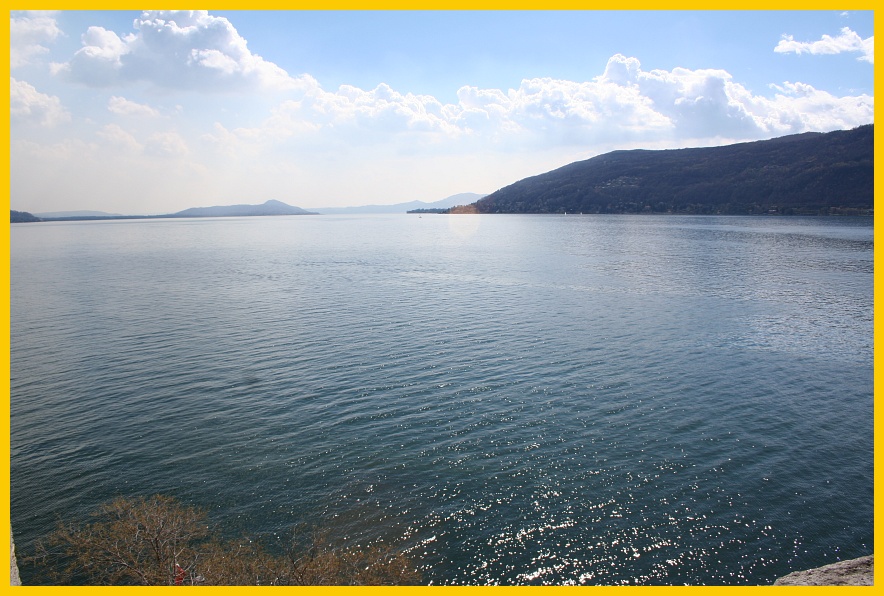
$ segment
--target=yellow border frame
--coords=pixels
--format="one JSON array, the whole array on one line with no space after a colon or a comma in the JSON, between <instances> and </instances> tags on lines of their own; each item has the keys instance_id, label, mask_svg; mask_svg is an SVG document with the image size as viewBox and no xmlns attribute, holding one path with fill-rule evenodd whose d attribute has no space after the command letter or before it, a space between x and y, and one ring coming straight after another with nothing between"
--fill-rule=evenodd
<instances>
[{"instance_id":1,"label":"yellow border frame","mask_svg":"<svg viewBox=\"0 0 884 596\"><path fill-rule=\"evenodd\" d=\"M247 10L298 9L347 10L521 10L612 9L611 4L592 1L558 0L546 3L535 0L428 0L418 3L401 0L325 0L321 2L300 0L295 2L263 1L250 5ZM4 463L2 470L3 535L10 534L10 371L10 228L3 226L1 230L4 257L2 269L4 315L1 324L3 354L0 390L5 408L4 429L5 440L0 448ZM819 591L859 590L864 594L875 588L735 587L515 587L509 588L445 587L449 593L479 590L518 590L523 594L554 590L589 590L607 593L638 589L644 592L664 593L679 590L727 592L735 591L777 589L820 592ZM874 390L875 412L874 497L875 503L874 550L878 552L882 539L879 508L884 478L879 466L881 409L877 407L881 353L884 346L875 316L874 327ZM875 10L875 4L867 0L848 2L848 6L832 7L831 3L789 1L772 3L753 0L744 2L729 2L714 6L712 10ZM82 2L64 0L45 7L46 2L8 2L7 11L24 9L83 10L142 10L130 3L93 0ZM639 0L624 8L639 10L710 10L710 3L688 0L660 3ZM398 587L394 588L297 588L298 594L323 595L357 591L387 591L401 594L442 589L427 587ZM876 306L884 288L884 274L879 274L877 266L884 236L879 226L874 229L875 251L874 299ZM2 146L5 158L2 170L6 201L10 203L9 190L9 116L2 118L2 129L7 140ZM3 63L4 81L8 81L9 67L9 27L0 27L0 46L7 49L6 59ZM242 0L217 0L211 3L211 9L236 9L243 6ZM9 588L9 575L1 589L19 589L56 594L59 587L33 587ZM876 211L881 212L881 193L876 186L874 205ZM880 134L875 139L875 155L881 155L883 141ZM63 591L80 592L97 589L93 587L66 587ZM226 592L242 591L256 588L212 588ZM880 159L875 159L875 177L880 169ZM137 588L102 588L102 590L133 590ZM875 68L875 92L880 87ZM879 582L880 573L875 571L875 585ZM9 88L5 94L8 115ZM877 12L873 20L877 24Z\"/></svg>"}]
</instances>

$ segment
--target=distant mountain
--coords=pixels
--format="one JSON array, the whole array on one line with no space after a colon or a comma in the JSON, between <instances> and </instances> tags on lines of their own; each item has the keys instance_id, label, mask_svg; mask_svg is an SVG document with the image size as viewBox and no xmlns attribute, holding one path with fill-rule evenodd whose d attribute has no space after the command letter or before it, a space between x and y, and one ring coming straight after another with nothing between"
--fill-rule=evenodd
<instances>
[{"instance_id":1,"label":"distant mountain","mask_svg":"<svg viewBox=\"0 0 884 596\"><path fill-rule=\"evenodd\" d=\"M276 200L269 200L259 205L237 205L189 208L179 212L161 217L221 217L254 216L299 215L310 215L317 214Z\"/></svg>"},{"instance_id":2,"label":"distant mountain","mask_svg":"<svg viewBox=\"0 0 884 596\"><path fill-rule=\"evenodd\" d=\"M430 203L418 200L390 205L371 205L336 208L310 208L321 214L362 214L403 213L417 209L448 208L453 206L470 204L482 198L485 194L469 193L461 193Z\"/></svg>"},{"instance_id":3,"label":"distant mountain","mask_svg":"<svg viewBox=\"0 0 884 596\"><path fill-rule=\"evenodd\" d=\"M60 218L83 217L119 217L120 214L109 213L100 211L86 210L77 210L75 211L69 211L47 212L36 213L35 215L41 218Z\"/></svg>"},{"instance_id":4,"label":"distant mountain","mask_svg":"<svg viewBox=\"0 0 884 596\"><path fill-rule=\"evenodd\" d=\"M11 210L11 223L21 223L38 222L42 221L41 219L28 212L21 211Z\"/></svg>"},{"instance_id":5,"label":"distant mountain","mask_svg":"<svg viewBox=\"0 0 884 596\"><path fill-rule=\"evenodd\" d=\"M289 215L315 215L315 213L274 200L269 200L259 205L237 205L189 208L176 213L160 215L118 215L99 212L81 211L46 214L42 221L69 221L102 220L145 219L156 219L206 217L266 216Z\"/></svg>"},{"instance_id":6,"label":"distant mountain","mask_svg":"<svg viewBox=\"0 0 884 596\"><path fill-rule=\"evenodd\" d=\"M852 130L792 135L768 140L708 148L616 151L571 164L544 174L524 179L484 197L463 211L486 213L667 213L732 214L775 213L782 214L869 214L873 208L874 164L873 125L865 125Z\"/></svg>"}]
</instances>

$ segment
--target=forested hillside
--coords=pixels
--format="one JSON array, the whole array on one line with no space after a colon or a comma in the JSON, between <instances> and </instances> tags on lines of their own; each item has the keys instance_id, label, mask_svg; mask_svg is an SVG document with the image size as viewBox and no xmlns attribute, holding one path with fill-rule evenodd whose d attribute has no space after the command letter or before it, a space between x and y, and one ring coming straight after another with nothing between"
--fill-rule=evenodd
<instances>
[{"instance_id":1,"label":"forested hillside","mask_svg":"<svg viewBox=\"0 0 884 596\"><path fill-rule=\"evenodd\" d=\"M869 214L873 206L873 125L865 125L852 130L794 135L769 140L709 148L616 151L571 164L544 174L524 179L493 193L475 203L475 210L481 213L668 213L729 214L777 213L782 214Z\"/></svg>"},{"instance_id":2,"label":"forested hillside","mask_svg":"<svg viewBox=\"0 0 884 596\"><path fill-rule=\"evenodd\" d=\"M11 210L11 223L21 223L38 222L42 220L28 212L21 211Z\"/></svg>"}]
</instances>

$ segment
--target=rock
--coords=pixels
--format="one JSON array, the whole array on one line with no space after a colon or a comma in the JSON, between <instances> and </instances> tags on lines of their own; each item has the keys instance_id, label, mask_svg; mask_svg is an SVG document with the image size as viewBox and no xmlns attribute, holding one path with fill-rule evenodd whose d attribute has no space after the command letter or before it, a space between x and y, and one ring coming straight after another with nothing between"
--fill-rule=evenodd
<instances>
[{"instance_id":1,"label":"rock","mask_svg":"<svg viewBox=\"0 0 884 596\"><path fill-rule=\"evenodd\" d=\"M874 585L873 564L873 554L855 559L838 562L811 570L793 572L776 580L773 585L794 586L853 586Z\"/></svg>"},{"instance_id":2,"label":"rock","mask_svg":"<svg viewBox=\"0 0 884 596\"><path fill-rule=\"evenodd\" d=\"M21 585L15 554L15 547L13 537L10 531L11 549L11 566L10 581L10 585L16 586Z\"/></svg>"}]
</instances>

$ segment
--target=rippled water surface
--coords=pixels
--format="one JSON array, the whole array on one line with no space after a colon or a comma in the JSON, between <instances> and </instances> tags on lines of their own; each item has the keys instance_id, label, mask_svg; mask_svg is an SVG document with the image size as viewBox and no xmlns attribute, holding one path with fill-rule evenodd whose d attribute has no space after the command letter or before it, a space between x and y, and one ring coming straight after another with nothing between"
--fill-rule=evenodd
<instances>
[{"instance_id":1,"label":"rippled water surface","mask_svg":"<svg viewBox=\"0 0 884 596\"><path fill-rule=\"evenodd\" d=\"M13 225L11 233L11 514L18 548L24 552L61 517L79 519L111 496L165 493L210 509L214 520L233 531L284 535L298 521L325 526L341 543L395 542L409 549L433 584L766 584L784 573L872 552L872 316L872 219L609 216L418 216L395 215L81 222Z\"/></svg>"}]
</instances>

